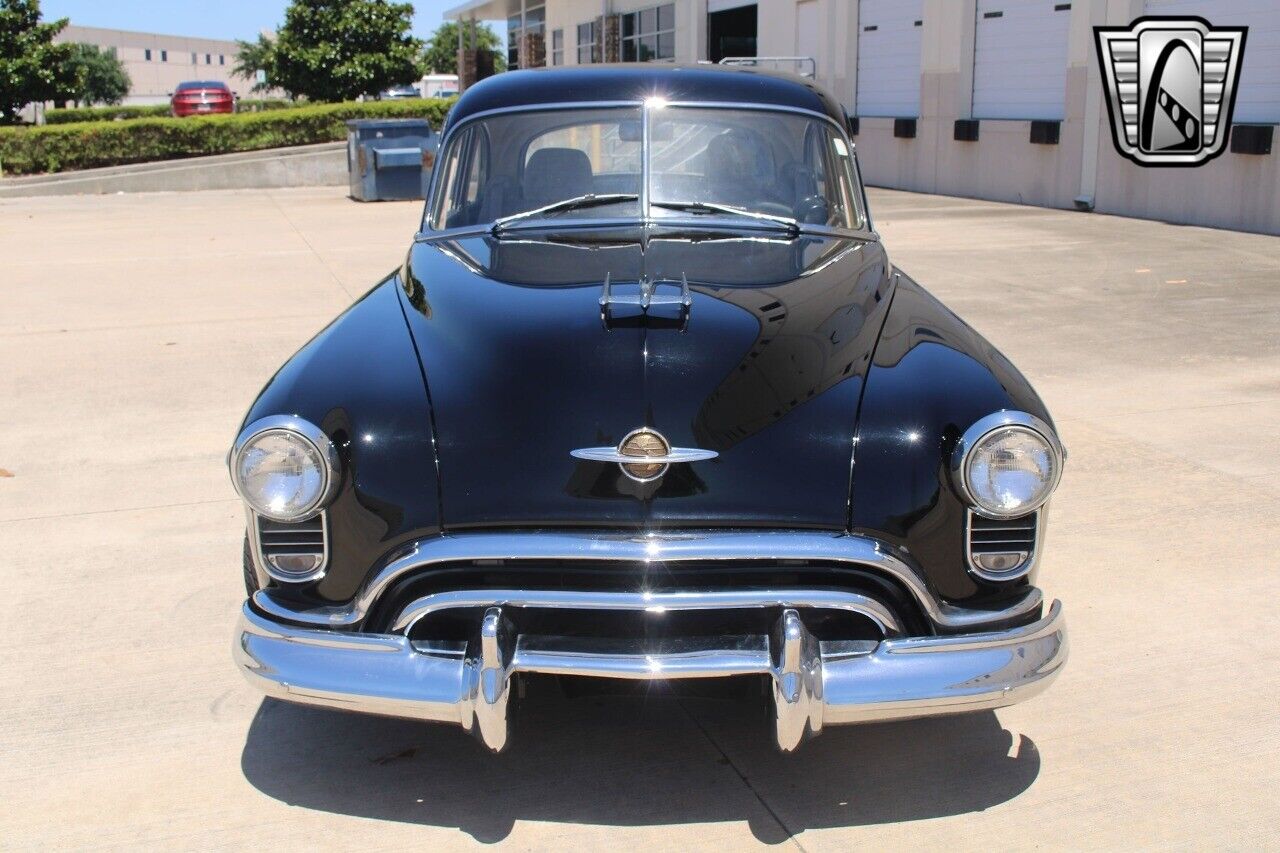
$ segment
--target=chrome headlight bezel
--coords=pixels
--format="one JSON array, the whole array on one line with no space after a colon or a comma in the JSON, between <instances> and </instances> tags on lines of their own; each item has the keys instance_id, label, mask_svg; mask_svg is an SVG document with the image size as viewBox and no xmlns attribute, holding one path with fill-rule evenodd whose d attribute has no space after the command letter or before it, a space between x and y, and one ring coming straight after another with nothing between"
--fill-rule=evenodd
<instances>
[{"instance_id":1,"label":"chrome headlight bezel","mask_svg":"<svg viewBox=\"0 0 1280 853\"><path fill-rule=\"evenodd\" d=\"M1020 518L1034 512L1047 503L1060 482L1066 458L1066 451L1052 428L1040 418L1022 411L1000 411L984 417L975 422L962 434L952 454L950 463L952 479L959 494L976 514L992 519ZM992 432L1010 428L1028 433L1043 441L1053 458L1053 475L1041 499L1012 511L1003 511L986 506L977 499L970 485L969 473L974 449Z\"/></svg>"},{"instance_id":2,"label":"chrome headlight bezel","mask_svg":"<svg viewBox=\"0 0 1280 853\"><path fill-rule=\"evenodd\" d=\"M340 460L335 446L323 430L305 419L295 416L278 415L265 417L246 426L238 436L228 456L228 464L233 486L252 512L277 522L294 523L312 519L327 507L336 494L340 480ZM299 512L291 514L276 513L255 505L245 493L239 474L241 458L246 450L257 440L272 433L283 433L294 439L300 439L313 448L321 461L322 485L316 497Z\"/></svg>"}]
</instances>

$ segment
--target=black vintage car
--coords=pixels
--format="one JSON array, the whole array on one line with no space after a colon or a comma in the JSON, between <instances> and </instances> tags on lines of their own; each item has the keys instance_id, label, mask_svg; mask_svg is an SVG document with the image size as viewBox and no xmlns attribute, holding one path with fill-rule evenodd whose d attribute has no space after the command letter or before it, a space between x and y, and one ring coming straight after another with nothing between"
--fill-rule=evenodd
<instances>
[{"instance_id":1,"label":"black vintage car","mask_svg":"<svg viewBox=\"0 0 1280 853\"><path fill-rule=\"evenodd\" d=\"M892 264L872 225L842 107L810 81L738 68L638 66L505 73L469 89L451 112L422 226L403 264L289 360L254 402L228 461L249 515L244 574L249 594L236 632L235 660L262 691L284 700L461 725L495 751L508 743L508 709L527 674L641 680L755 676L771 692L778 745L788 752L826 725L997 708L1042 692L1068 656L1063 611L1034 585L1050 500L1066 457L1039 396L1000 353Z\"/></svg>"}]
</instances>

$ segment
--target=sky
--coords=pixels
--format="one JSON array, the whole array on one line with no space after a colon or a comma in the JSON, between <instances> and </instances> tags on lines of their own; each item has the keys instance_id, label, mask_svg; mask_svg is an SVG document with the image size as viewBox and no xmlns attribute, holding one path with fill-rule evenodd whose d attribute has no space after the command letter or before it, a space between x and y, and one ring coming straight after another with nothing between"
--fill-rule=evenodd
<instances>
[{"instance_id":1,"label":"sky","mask_svg":"<svg viewBox=\"0 0 1280 853\"><path fill-rule=\"evenodd\" d=\"M237 39L253 40L262 29L274 30L282 21L289 0L163 0L41 0L41 10L46 21L67 17L75 24L164 34L232 40ZM462 0L412 0L415 10L414 35L427 39L442 21L445 10L459 4ZM490 22L501 34L506 27Z\"/></svg>"}]
</instances>

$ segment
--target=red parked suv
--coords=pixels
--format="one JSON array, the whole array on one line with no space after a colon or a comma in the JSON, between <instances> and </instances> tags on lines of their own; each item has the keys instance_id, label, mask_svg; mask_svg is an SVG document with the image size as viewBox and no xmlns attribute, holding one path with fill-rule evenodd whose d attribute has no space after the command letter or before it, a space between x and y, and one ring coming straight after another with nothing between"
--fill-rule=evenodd
<instances>
[{"instance_id":1,"label":"red parked suv","mask_svg":"<svg viewBox=\"0 0 1280 853\"><path fill-rule=\"evenodd\" d=\"M184 117L192 115L220 113L233 113L235 109L235 96L226 84L218 81L191 81L180 83L171 97L171 112L176 117Z\"/></svg>"}]
</instances>

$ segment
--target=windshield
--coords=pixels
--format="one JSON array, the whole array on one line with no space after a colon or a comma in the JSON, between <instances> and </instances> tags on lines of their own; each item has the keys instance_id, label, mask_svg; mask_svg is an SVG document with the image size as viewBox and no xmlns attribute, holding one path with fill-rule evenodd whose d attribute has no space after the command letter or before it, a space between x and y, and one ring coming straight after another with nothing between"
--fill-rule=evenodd
<instances>
[{"instance_id":1,"label":"windshield","mask_svg":"<svg viewBox=\"0 0 1280 853\"><path fill-rule=\"evenodd\" d=\"M740 219L757 227L827 226L851 229L866 227L850 148L829 122L778 110L669 106L650 109L647 147L641 107L564 109L497 115L471 122L455 133L441 161L428 221L435 231L472 226L527 224L578 219L629 219L643 216L645 163L648 159L648 214L652 219L698 217Z\"/></svg>"}]
</instances>

